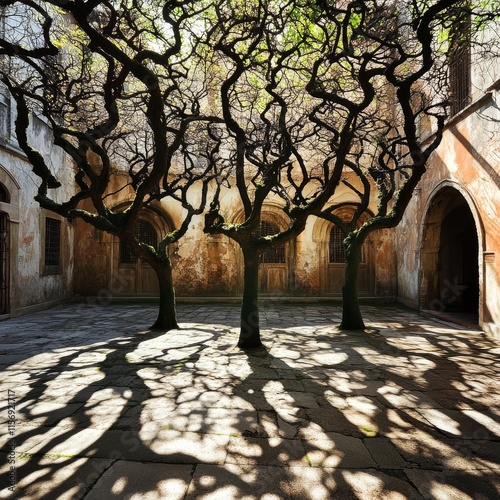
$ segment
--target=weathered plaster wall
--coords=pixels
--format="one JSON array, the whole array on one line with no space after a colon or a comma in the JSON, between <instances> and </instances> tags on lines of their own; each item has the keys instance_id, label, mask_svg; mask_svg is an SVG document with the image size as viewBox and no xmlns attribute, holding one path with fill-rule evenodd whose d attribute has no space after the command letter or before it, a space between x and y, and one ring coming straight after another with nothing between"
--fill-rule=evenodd
<instances>
[{"instance_id":1,"label":"weathered plaster wall","mask_svg":"<svg viewBox=\"0 0 500 500\"><path fill-rule=\"evenodd\" d=\"M236 242L223 235L208 235L203 233L204 215L193 217L186 235L177 243L172 245L169 252L172 263L175 288L178 296L211 296L220 297L241 295L243 267L241 250ZM76 294L104 298L108 295L138 294L143 295L155 295L154 287L141 288L139 279L134 277L132 266L119 265L119 246L117 238L96 230L81 221L76 221L77 231L75 253L78 271L75 277ZM312 216L308 221L303 233L285 245L286 259L283 286L270 290L265 290L266 294L276 296L287 295L310 296L333 295L326 285L329 235L332 224ZM391 232L381 232L373 235L366 244L369 261L369 291L363 295L393 298L396 292L394 251ZM168 227L157 216L155 226L160 236L170 229L180 226L186 214L180 205L165 201L156 208L167 222ZM225 190L220 197L221 212L227 222L241 222L243 217L236 190ZM284 230L288 223L279 206L277 199L270 199L263 209L263 217ZM122 190L119 198L107 200L111 206L124 207L133 195ZM118 191L121 179L117 176L109 192ZM340 191L335 202L346 199L349 193ZM343 269L339 269L340 276L338 280L343 280ZM137 269L135 274L141 274L141 270Z\"/></svg>"},{"instance_id":2,"label":"weathered plaster wall","mask_svg":"<svg viewBox=\"0 0 500 500\"><path fill-rule=\"evenodd\" d=\"M377 297L385 297L389 299L395 299L397 295L397 278L396 269L397 257L394 239L397 233L392 229L384 229L374 233L371 240L367 244L372 245L374 253L375 282L374 293Z\"/></svg>"},{"instance_id":3,"label":"weathered plaster wall","mask_svg":"<svg viewBox=\"0 0 500 500\"><path fill-rule=\"evenodd\" d=\"M304 230L297 239L295 248L296 252L295 283L296 290L295 291L297 295L309 296L322 295L322 274L327 257L328 241L322 234L318 234L316 227L317 219L313 217L308 219Z\"/></svg>"},{"instance_id":4,"label":"weathered plaster wall","mask_svg":"<svg viewBox=\"0 0 500 500\"><path fill-rule=\"evenodd\" d=\"M10 247L10 273L9 310L11 315L19 315L57 302L72 295L73 291L73 226L62 219L61 228L61 261L60 272L48 274L43 269L45 218L47 216L58 219L58 216L47 211L42 211L34 198L36 194L38 182L24 156L16 147L14 138L10 137L0 149L0 182L7 187L12 200L15 200L17 215L12 217L12 207L5 206L3 211L9 215ZM44 154L55 175L64 175L64 162L61 153L50 144L50 131L40 120L35 120L30 134L34 147ZM56 200L62 200L72 193L72 184L65 184L54 195ZM8 185L7 177L14 179L15 187Z\"/></svg>"},{"instance_id":5,"label":"weathered plaster wall","mask_svg":"<svg viewBox=\"0 0 500 500\"><path fill-rule=\"evenodd\" d=\"M203 233L204 216L195 216L187 233L179 242L171 255L176 292L179 296L229 296L238 294L238 285L237 278L238 272L237 265L239 248L230 239L222 235L207 235Z\"/></svg>"}]
</instances>

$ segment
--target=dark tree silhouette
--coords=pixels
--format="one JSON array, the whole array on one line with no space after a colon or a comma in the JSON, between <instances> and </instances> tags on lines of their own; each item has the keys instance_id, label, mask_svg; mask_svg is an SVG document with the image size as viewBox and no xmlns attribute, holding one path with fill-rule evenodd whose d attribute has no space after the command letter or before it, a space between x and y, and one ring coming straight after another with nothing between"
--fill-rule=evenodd
<instances>
[{"instance_id":1,"label":"dark tree silhouette","mask_svg":"<svg viewBox=\"0 0 500 500\"><path fill-rule=\"evenodd\" d=\"M450 109L457 109L453 89L453 73L450 69L450 60L473 44L478 52L485 47L490 57L494 54L491 38L482 48L481 36L490 22L499 16L499 2L470 3L462 0L436 0L422 2L354 1L341 8L320 1L324 14L325 31L331 33L320 56L316 58L307 88L308 93L322 101L314 117L320 128L332 131L335 140L330 143L332 155L344 165L343 183L353 195L348 204L354 207L351 218L345 221L334 213L347 204L330 202L318 215L340 226L344 236L346 267L343 291L343 314L341 327L345 329L363 329L364 325L359 306L357 287L362 244L373 231L398 226L419 182L426 171L427 160L440 144Z\"/></svg>"},{"instance_id":2,"label":"dark tree silhouette","mask_svg":"<svg viewBox=\"0 0 500 500\"><path fill-rule=\"evenodd\" d=\"M315 127L310 118L312 99L306 95L300 66L313 57L308 35L300 33L303 19L309 9L304 2L295 2L284 6L277 3L248 3L244 5L221 2L211 10L206 23L208 27L202 43L210 57L213 114L221 116L221 122L213 124L213 135L221 143L216 161L227 175L228 187L237 191L238 197L236 202L243 216L241 221L226 220L216 199L206 217L205 232L210 233L221 233L233 239L241 248L244 265L244 283L239 344L243 349L261 347L258 299L260 258L263 253L295 237L304 229L307 217L312 213L313 207L292 211L300 201L296 196L292 201L288 200L289 182L294 182L295 170L307 170L308 149L314 144L322 143L323 138L315 134ZM271 235L261 235L261 226L266 205L271 203L280 207L289 226ZM335 181L330 178L322 190L331 192ZM309 183L305 182L296 190L301 192L309 188Z\"/></svg>"},{"instance_id":3,"label":"dark tree silhouette","mask_svg":"<svg viewBox=\"0 0 500 500\"><path fill-rule=\"evenodd\" d=\"M132 7L120 2L55 1L51 2L11 1L1 1L6 24L0 47L2 77L16 103L17 115L15 130L19 145L26 155L40 181L36 199L41 206L69 219L79 218L99 229L118 236L136 256L148 263L157 274L160 292L159 315L153 327L164 329L177 328L171 266L166 248L185 233L193 216L202 212L207 198L207 188L213 172L206 159L211 153L210 139L204 132L203 102L206 96L202 68L195 66L190 57L195 48L188 36L196 11L195 7L160 1L134 1ZM139 240L134 232L134 223L145 209L159 203L163 199L182 204L186 214L181 226L172 230L154 247ZM32 113L48 123L52 132L54 144L63 150L69 162L66 171L74 174L71 180L57 180L51 172L50 162L33 147L30 124ZM74 193L63 201L59 188L62 182L75 184ZM203 193L196 203L191 203L190 191L193 187ZM130 201L126 208L115 208L124 197Z\"/></svg>"}]
</instances>

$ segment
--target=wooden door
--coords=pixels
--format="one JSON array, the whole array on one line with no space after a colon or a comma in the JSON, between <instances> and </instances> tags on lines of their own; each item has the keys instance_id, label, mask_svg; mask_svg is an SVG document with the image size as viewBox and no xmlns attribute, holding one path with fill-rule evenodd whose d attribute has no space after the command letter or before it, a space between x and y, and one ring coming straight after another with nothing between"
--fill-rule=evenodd
<instances>
[{"instance_id":1,"label":"wooden door","mask_svg":"<svg viewBox=\"0 0 500 500\"><path fill-rule=\"evenodd\" d=\"M341 294L345 279L345 253L343 243L344 236L341 230L337 227L333 226L330 232L326 284L326 293L331 294ZM360 264L358 279L358 293L370 293L370 284L366 252L364 247L362 253L362 261Z\"/></svg>"},{"instance_id":2,"label":"wooden door","mask_svg":"<svg viewBox=\"0 0 500 500\"><path fill-rule=\"evenodd\" d=\"M260 256L260 266L259 273L260 293L269 294L280 292L284 292L288 287L288 277L286 259L286 248L284 244L270 249ZM279 228L271 222L262 219L261 226L261 236L269 236L279 232Z\"/></svg>"},{"instance_id":3,"label":"wooden door","mask_svg":"<svg viewBox=\"0 0 500 500\"><path fill-rule=\"evenodd\" d=\"M145 262L134 255L125 244L120 243L119 256L119 262L118 266L124 293L133 293L145 295L157 295L159 292L159 288L157 276L154 270ZM141 241L156 248L158 239L156 231L152 225L147 221L140 219L135 223L134 228L135 236Z\"/></svg>"}]
</instances>

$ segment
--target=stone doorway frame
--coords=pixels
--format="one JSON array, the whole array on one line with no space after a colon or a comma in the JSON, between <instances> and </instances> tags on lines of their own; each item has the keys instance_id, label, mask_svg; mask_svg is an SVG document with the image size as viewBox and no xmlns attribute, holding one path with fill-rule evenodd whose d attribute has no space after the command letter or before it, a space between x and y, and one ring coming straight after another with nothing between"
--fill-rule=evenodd
<instances>
[{"instance_id":1,"label":"stone doorway frame","mask_svg":"<svg viewBox=\"0 0 500 500\"><path fill-rule=\"evenodd\" d=\"M106 281L110 290L112 290L113 295L121 296L152 295L148 293L141 293L141 286L139 282L141 276L137 274L138 269L142 264L138 262L132 265L119 263L120 255L120 242L119 237L105 233L103 236L108 245L106 271ZM171 218L164 208L160 203L155 203L141 210L137 220L143 220L149 223L155 230L159 240L163 239L169 230L175 227ZM134 280L134 291L130 290L127 278L123 276L123 270L128 268L134 271L135 275ZM114 206L113 209L118 211L125 210L130 204L130 202L123 202ZM168 247L170 256L175 244Z\"/></svg>"},{"instance_id":2,"label":"stone doorway frame","mask_svg":"<svg viewBox=\"0 0 500 500\"><path fill-rule=\"evenodd\" d=\"M6 304L6 310L4 314L10 314L18 305L18 289L17 278L18 274L17 269L17 258L19 251L19 235L20 213L19 207L20 199L20 186L12 175L0 165L0 181L8 196L8 201L0 202L0 210L5 218L6 229L8 234L8 238L7 259L6 266L8 270L6 294L5 300Z\"/></svg>"},{"instance_id":3,"label":"stone doorway frame","mask_svg":"<svg viewBox=\"0 0 500 500\"><path fill-rule=\"evenodd\" d=\"M319 296L341 297L341 290L336 294L330 292L328 285L328 273L330 267L337 267L341 275L342 284L344 282L345 264L330 264L329 259L329 244L331 231L336 225L324 218L316 217L314 221L313 232L313 240L318 246ZM376 242L377 236L375 233L371 233L364 242L362 250L363 254L363 265L365 269L367 284L366 290L358 291L361 297L376 296ZM334 211L334 214L348 221L352 216L356 208L354 202ZM371 211L367 210L360 218L359 225L361 225L374 215Z\"/></svg>"}]
</instances>

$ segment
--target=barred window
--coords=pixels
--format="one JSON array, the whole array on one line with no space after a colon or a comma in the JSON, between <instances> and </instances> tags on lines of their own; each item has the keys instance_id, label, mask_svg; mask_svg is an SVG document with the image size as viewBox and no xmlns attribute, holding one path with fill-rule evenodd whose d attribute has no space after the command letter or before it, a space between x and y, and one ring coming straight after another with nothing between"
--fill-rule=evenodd
<instances>
[{"instance_id":1,"label":"barred window","mask_svg":"<svg viewBox=\"0 0 500 500\"><path fill-rule=\"evenodd\" d=\"M47 217L45 220L45 265L46 271L55 271L59 269L61 257L61 221L59 220Z\"/></svg>"},{"instance_id":2,"label":"barred window","mask_svg":"<svg viewBox=\"0 0 500 500\"><path fill-rule=\"evenodd\" d=\"M471 61L470 38L470 26L471 22L470 15L462 15L462 18L457 21L451 35L450 46L449 66L451 113L453 116L470 104L471 92Z\"/></svg>"},{"instance_id":3,"label":"barred window","mask_svg":"<svg viewBox=\"0 0 500 500\"><path fill-rule=\"evenodd\" d=\"M329 245L329 263L345 263L345 251L343 243L345 237L341 229L336 226L333 226L330 232Z\"/></svg>"},{"instance_id":4,"label":"barred window","mask_svg":"<svg viewBox=\"0 0 500 500\"><path fill-rule=\"evenodd\" d=\"M269 249L260 256L260 263L285 263L285 245L283 244L272 247ZM270 236L279 233L279 228L274 224L266 220L262 220L260 227L260 237Z\"/></svg>"},{"instance_id":5,"label":"barred window","mask_svg":"<svg viewBox=\"0 0 500 500\"><path fill-rule=\"evenodd\" d=\"M134 235L139 241L147 244L155 248L157 247L157 234L153 226L149 222L140 219L134 223ZM137 256L131 252L127 245L123 242L120 242L120 264L135 264L137 261Z\"/></svg>"}]
</instances>

